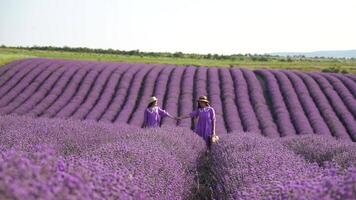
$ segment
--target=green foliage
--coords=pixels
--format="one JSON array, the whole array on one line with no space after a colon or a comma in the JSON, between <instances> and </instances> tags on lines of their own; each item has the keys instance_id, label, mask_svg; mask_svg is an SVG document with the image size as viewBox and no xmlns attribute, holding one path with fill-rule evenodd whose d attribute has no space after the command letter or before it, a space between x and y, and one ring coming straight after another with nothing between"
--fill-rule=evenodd
<instances>
[{"instance_id":1,"label":"green foliage","mask_svg":"<svg viewBox=\"0 0 356 200\"><path fill-rule=\"evenodd\" d=\"M345 69L341 69L341 67L339 66L330 66L332 67L328 67L324 69L322 69L322 72L337 73L345 73L343 74L350 73Z\"/></svg>"},{"instance_id":2,"label":"green foliage","mask_svg":"<svg viewBox=\"0 0 356 200\"><path fill-rule=\"evenodd\" d=\"M256 55L251 57L252 61L254 61L267 62L268 60L267 56L262 56Z\"/></svg>"},{"instance_id":3,"label":"green foliage","mask_svg":"<svg viewBox=\"0 0 356 200\"><path fill-rule=\"evenodd\" d=\"M159 64L169 64L181 66L232 67L244 67L252 70L257 69L280 69L291 70L314 71L336 71L328 68L335 67L339 73L356 73L356 59L351 59L307 58L301 56L285 57L268 55L248 54L234 54L230 55L208 54L187 54L180 52L171 53L167 52L142 52L138 50L124 51L109 49L92 49L84 47L73 48L68 46L62 47L54 47L50 46L44 47L37 46L29 47L6 47L0 47L0 66L19 59L36 57L47 58L75 60L86 60L108 62L146 63Z\"/></svg>"}]
</instances>

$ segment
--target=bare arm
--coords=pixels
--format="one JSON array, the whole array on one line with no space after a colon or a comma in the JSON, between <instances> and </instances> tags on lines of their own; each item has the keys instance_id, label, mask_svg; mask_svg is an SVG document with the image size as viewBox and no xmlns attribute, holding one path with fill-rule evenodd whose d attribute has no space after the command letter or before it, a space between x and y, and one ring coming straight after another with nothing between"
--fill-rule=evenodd
<instances>
[{"instance_id":1,"label":"bare arm","mask_svg":"<svg viewBox=\"0 0 356 200\"><path fill-rule=\"evenodd\" d=\"M216 125L216 121L214 118L212 121L212 125L213 135L217 134L216 133L215 129Z\"/></svg>"},{"instance_id":2,"label":"bare arm","mask_svg":"<svg viewBox=\"0 0 356 200\"><path fill-rule=\"evenodd\" d=\"M213 109L211 109L211 113L212 127L212 132L213 130L212 134L215 135L216 133L216 121L215 110Z\"/></svg>"},{"instance_id":3,"label":"bare arm","mask_svg":"<svg viewBox=\"0 0 356 200\"><path fill-rule=\"evenodd\" d=\"M174 117L167 112L167 111L160 108L159 107L159 112L162 117L169 117L169 118L177 120L179 118L175 117Z\"/></svg>"},{"instance_id":4,"label":"bare arm","mask_svg":"<svg viewBox=\"0 0 356 200\"><path fill-rule=\"evenodd\" d=\"M183 116L177 117L177 119L182 119L191 118L191 116L189 115L185 115Z\"/></svg>"},{"instance_id":5,"label":"bare arm","mask_svg":"<svg viewBox=\"0 0 356 200\"><path fill-rule=\"evenodd\" d=\"M173 117L173 116L169 114L166 116L172 119L176 119L178 117Z\"/></svg>"},{"instance_id":6,"label":"bare arm","mask_svg":"<svg viewBox=\"0 0 356 200\"><path fill-rule=\"evenodd\" d=\"M179 119L193 118L198 116L198 111L196 110L192 112L188 115L184 115L176 118Z\"/></svg>"}]
</instances>

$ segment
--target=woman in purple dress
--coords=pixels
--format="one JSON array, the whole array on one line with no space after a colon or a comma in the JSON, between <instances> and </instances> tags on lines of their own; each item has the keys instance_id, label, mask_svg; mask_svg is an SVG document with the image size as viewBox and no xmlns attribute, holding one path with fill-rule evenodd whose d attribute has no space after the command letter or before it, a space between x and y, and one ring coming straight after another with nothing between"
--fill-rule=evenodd
<instances>
[{"instance_id":1,"label":"woman in purple dress","mask_svg":"<svg viewBox=\"0 0 356 200\"><path fill-rule=\"evenodd\" d=\"M215 115L215 111L209 104L209 102L206 96L202 96L197 100L198 104L198 109L190 113L190 115L186 116L178 117L178 119L193 118L198 118L198 121L195 127L194 133L195 132L204 139L209 150L211 146L211 136L216 134L215 133L216 121Z\"/></svg>"},{"instance_id":2,"label":"woman in purple dress","mask_svg":"<svg viewBox=\"0 0 356 200\"><path fill-rule=\"evenodd\" d=\"M161 119L164 117L169 117L173 119L177 119L173 117L168 113L168 112L162 109L158 106L158 100L155 96L151 96L153 97L150 97L148 106L144 113L144 121L143 128L156 128L160 126Z\"/></svg>"}]
</instances>

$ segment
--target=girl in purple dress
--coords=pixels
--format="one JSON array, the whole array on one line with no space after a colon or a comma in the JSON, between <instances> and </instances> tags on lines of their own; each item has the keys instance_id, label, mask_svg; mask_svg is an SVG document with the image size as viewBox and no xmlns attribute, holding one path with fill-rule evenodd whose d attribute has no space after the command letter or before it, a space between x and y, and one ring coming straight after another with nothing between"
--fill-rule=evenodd
<instances>
[{"instance_id":1,"label":"girl in purple dress","mask_svg":"<svg viewBox=\"0 0 356 200\"><path fill-rule=\"evenodd\" d=\"M162 109L158 106L158 99L154 96L152 97L150 97L148 106L144 113L144 121L143 128L156 128L160 126L161 119L164 117L169 117L173 119L177 119L173 117L168 113L168 112Z\"/></svg>"},{"instance_id":2,"label":"girl in purple dress","mask_svg":"<svg viewBox=\"0 0 356 200\"><path fill-rule=\"evenodd\" d=\"M209 102L206 96L202 96L197 100L198 102L198 109L190 113L190 115L186 116L178 117L178 119L183 119L191 117L192 118L198 118L198 121L195 127L194 133L195 132L204 139L209 150L211 146L211 136L216 134L215 133L215 128L216 124L215 111L209 104Z\"/></svg>"}]
</instances>

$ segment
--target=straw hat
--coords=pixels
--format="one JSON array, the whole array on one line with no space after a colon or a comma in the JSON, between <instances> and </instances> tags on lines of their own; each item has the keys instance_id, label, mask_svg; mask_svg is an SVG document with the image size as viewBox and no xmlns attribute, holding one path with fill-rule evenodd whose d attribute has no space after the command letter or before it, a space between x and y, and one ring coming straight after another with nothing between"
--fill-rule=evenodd
<instances>
[{"instance_id":1,"label":"straw hat","mask_svg":"<svg viewBox=\"0 0 356 200\"><path fill-rule=\"evenodd\" d=\"M206 96L200 96L198 100L196 101L200 102L204 102L209 103L209 102Z\"/></svg>"},{"instance_id":2,"label":"straw hat","mask_svg":"<svg viewBox=\"0 0 356 200\"><path fill-rule=\"evenodd\" d=\"M155 96L151 96L153 97L150 97L148 102L149 104L154 102L158 100Z\"/></svg>"}]
</instances>

